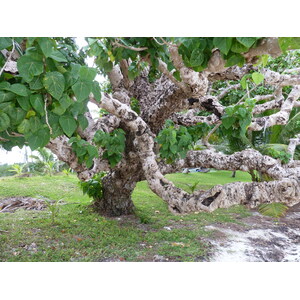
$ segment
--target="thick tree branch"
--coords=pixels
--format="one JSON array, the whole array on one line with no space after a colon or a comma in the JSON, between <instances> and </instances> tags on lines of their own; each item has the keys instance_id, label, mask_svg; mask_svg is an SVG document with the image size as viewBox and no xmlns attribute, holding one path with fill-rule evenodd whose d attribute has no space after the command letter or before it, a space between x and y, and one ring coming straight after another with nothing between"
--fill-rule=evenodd
<instances>
[{"instance_id":1,"label":"thick tree branch","mask_svg":"<svg viewBox=\"0 0 300 300\"><path fill-rule=\"evenodd\" d=\"M294 106L294 104L300 96L300 86L295 86L292 90L287 98L283 103L279 112L271 115L269 116L258 118L254 118L251 124L248 129L254 131L259 131L265 128L267 128L276 125L283 125L287 123L292 109Z\"/></svg>"}]
</instances>

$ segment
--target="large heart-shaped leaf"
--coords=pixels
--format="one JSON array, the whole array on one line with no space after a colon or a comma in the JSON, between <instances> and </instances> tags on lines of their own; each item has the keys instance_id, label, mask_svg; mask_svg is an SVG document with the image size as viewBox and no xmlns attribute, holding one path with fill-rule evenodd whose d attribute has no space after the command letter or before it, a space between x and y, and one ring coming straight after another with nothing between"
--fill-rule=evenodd
<instances>
[{"instance_id":1,"label":"large heart-shaped leaf","mask_svg":"<svg viewBox=\"0 0 300 300\"><path fill-rule=\"evenodd\" d=\"M237 37L236 39L243 45L248 48L250 48L255 42L258 38L254 37Z\"/></svg>"},{"instance_id":2,"label":"large heart-shaped leaf","mask_svg":"<svg viewBox=\"0 0 300 300\"><path fill-rule=\"evenodd\" d=\"M92 82L79 80L72 86L72 90L74 91L76 98L79 102L86 100L89 96L89 95L92 91L93 87Z\"/></svg>"},{"instance_id":3,"label":"large heart-shaped leaf","mask_svg":"<svg viewBox=\"0 0 300 300\"><path fill-rule=\"evenodd\" d=\"M39 75L43 73L44 67L43 62L38 60L34 57L29 55L24 55L19 58L17 62L17 65L19 73L24 79L25 81L30 82L33 78L35 76Z\"/></svg>"},{"instance_id":4,"label":"large heart-shaped leaf","mask_svg":"<svg viewBox=\"0 0 300 300\"><path fill-rule=\"evenodd\" d=\"M5 102L7 102L15 98L15 94L14 94L10 92L8 92L0 91L0 103Z\"/></svg>"},{"instance_id":5,"label":"large heart-shaped leaf","mask_svg":"<svg viewBox=\"0 0 300 300\"><path fill-rule=\"evenodd\" d=\"M21 133L28 133L30 130L30 123L28 119L24 119L17 128L18 132Z\"/></svg>"},{"instance_id":6,"label":"large heart-shaped leaf","mask_svg":"<svg viewBox=\"0 0 300 300\"><path fill-rule=\"evenodd\" d=\"M7 114L3 112L0 112L0 132L5 130L9 127L10 123L10 120Z\"/></svg>"},{"instance_id":7,"label":"large heart-shaped leaf","mask_svg":"<svg viewBox=\"0 0 300 300\"><path fill-rule=\"evenodd\" d=\"M47 128L42 128L37 131L31 134L26 136L26 140L27 140L30 147L32 151L40 147L44 147L45 146L49 143L50 137L49 129Z\"/></svg>"},{"instance_id":8,"label":"large heart-shaped leaf","mask_svg":"<svg viewBox=\"0 0 300 300\"><path fill-rule=\"evenodd\" d=\"M45 114L44 109L44 103L43 98L41 94L35 94L30 96L30 102L35 111L38 112L42 117Z\"/></svg>"},{"instance_id":9,"label":"large heart-shaped leaf","mask_svg":"<svg viewBox=\"0 0 300 300\"><path fill-rule=\"evenodd\" d=\"M60 51L56 50L50 55L50 59L51 58L56 61L59 62L67 62L67 60L65 56L60 52Z\"/></svg>"},{"instance_id":10,"label":"large heart-shaped leaf","mask_svg":"<svg viewBox=\"0 0 300 300\"><path fill-rule=\"evenodd\" d=\"M21 84L14 84L10 86L10 91L20 96L24 96L25 97L29 95L29 91L27 87L25 85Z\"/></svg>"},{"instance_id":11,"label":"large heart-shaped leaf","mask_svg":"<svg viewBox=\"0 0 300 300\"><path fill-rule=\"evenodd\" d=\"M70 137L73 134L77 127L77 124L73 117L69 116L61 116L59 119L59 123L65 134Z\"/></svg>"},{"instance_id":12,"label":"large heart-shaped leaf","mask_svg":"<svg viewBox=\"0 0 300 300\"><path fill-rule=\"evenodd\" d=\"M97 70L95 68L91 68L86 66L81 66L79 71L79 75L81 80L93 81L94 80L96 75L97 75Z\"/></svg>"},{"instance_id":13,"label":"large heart-shaped leaf","mask_svg":"<svg viewBox=\"0 0 300 300\"><path fill-rule=\"evenodd\" d=\"M233 38L231 37L215 37L213 40L213 42L214 46L218 48L220 51L226 55L227 55L231 47Z\"/></svg>"},{"instance_id":14,"label":"large heart-shaped leaf","mask_svg":"<svg viewBox=\"0 0 300 300\"><path fill-rule=\"evenodd\" d=\"M38 43L41 48L42 51L45 56L46 57L50 57L53 52L53 43L50 38L46 37L41 37L37 39Z\"/></svg>"},{"instance_id":15,"label":"large heart-shaped leaf","mask_svg":"<svg viewBox=\"0 0 300 300\"><path fill-rule=\"evenodd\" d=\"M261 81L262 83L264 79L264 75L258 72L254 72L252 75L252 78L255 84L257 85L261 83Z\"/></svg>"},{"instance_id":16,"label":"large heart-shaped leaf","mask_svg":"<svg viewBox=\"0 0 300 300\"><path fill-rule=\"evenodd\" d=\"M23 109L19 108L12 108L8 113L11 119L11 121L12 125L16 125L20 124L22 120L24 120L26 113Z\"/></svg>"},{"instance_id":17,"label":"large heart-shaped leaf","mask_svg":"<svg viewBox=\"0 0 300 300\"><path fill-rule=\"evenodd\" d=\"M48 72L45 76L43 82L43 84L46 89L55 99L59 99L62 95L65 87L65 81L64 76L60 73L56 71L52 72Z\"/></svg>"}]
</instances>

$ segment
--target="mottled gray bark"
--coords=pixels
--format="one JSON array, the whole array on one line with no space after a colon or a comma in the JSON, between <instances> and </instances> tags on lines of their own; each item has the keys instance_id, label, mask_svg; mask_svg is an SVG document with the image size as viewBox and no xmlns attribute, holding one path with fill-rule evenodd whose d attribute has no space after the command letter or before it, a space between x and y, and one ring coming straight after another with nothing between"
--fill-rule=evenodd
<instances>
[{"instance_id":1,"label":"mottled gray bark","mask_svg":"<svg viewBox=\"0 0 300 300\"><path fill-rule=\"evenodd\" d=\"M124 60L110 72L109 77L113 91L112 95L104 94L100 103L90 99L101 108L108 111L109 115L96 120L89 120L88 128L77 133L83 138L91 143L95 132L99 130L109 132L120 127L127 133L126 149L122 159L115 168L110 169L107 161L101 158L104 149L99 149L99 158L94 160L93 166L89 169L83 164L79 164L67 138L56 138L47 146L62 160L69 164L77 173L80 180L87 180L100 171L109 170L108 174L103 180L103 197L95 200L94 204L97 211L104 215L112 216L132 213L134 207L131 198L132 191L138 181L146 179L151 190L166 202L173 213L188 213L194 211L212 211L217 208L240 204L254 207L261 203L279 201L291 206L300 201L300 163L292 160L288 165L283 165L277 160L261 154L253 149L249 149L229 155L222 154L210 149L202 151L189 151L185 159L179 160L172 165L166 165L163 161L157 162L157 149L155 149L155 136L162 128L166 119L171 118L176 124L190 126L198 123L215 124L220 125L226 108L219 102L230 90L239 88L241 84L234 84L225 89L217 96L210 95L209 86L216 80L240 80L245 74L258 69L252 65L257 55L268 53L276 57L280 52L276 38L270 38L260 44L257 49L244 54L249 64L241 67L224 68L224 61L216 48L205 71L197 72L185 66L176 45L168 45L170 57L182 80L178 82L167 68L165 63L160 60L158 69L162 72L162 76L151 84L147 76L147 68L134 80L128 79L128 68L130 61ZM298 101L300 94L300 75L284 75L264 69L265 83L274 87L274 93L269 95L258 95L254 98L259 101L269 101L255 106L249 130L258 131L277 124L287 124L292 108L300 105ZM218 185L207 191L198 191L190 194L178 188L162 175L178 171L186 167L203 167L235 171L239 170L251 173L257 171L266 175L274 181L267 182L231 183L222 186ZM137 115L130 107L131 96L139 100L141 114ZM291 140L289 151L292 155L300 142L298 137ZM282 86L295 85L289 95L285 99L282 94ZM266 117L256 118L256 115L275 108L280 110ZM208 111L210 115L205 117L196 115L199 110ZM208 137L205 142L209 148Z\"/></svg>"}]
</instances>

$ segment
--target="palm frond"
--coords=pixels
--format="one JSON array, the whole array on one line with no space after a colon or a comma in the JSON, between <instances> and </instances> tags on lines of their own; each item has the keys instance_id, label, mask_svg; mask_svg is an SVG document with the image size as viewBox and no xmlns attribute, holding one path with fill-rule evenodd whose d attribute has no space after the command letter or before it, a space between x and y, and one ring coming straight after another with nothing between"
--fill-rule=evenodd
<instances>
[{"instance_id":1,"label":"palm frond","mask_svg":"<svg viewBox=\"0 0 300 300\"><path fill-rule=\"evenodd\" d=\"M258 209L259 213L260 213L265 216L269 216L274 218L278 218L283 217L286 213L289 207L284 204L279 202L274 202L272 203L264 203L260 205L259 205Z\"/></svg>"}]
</instances>

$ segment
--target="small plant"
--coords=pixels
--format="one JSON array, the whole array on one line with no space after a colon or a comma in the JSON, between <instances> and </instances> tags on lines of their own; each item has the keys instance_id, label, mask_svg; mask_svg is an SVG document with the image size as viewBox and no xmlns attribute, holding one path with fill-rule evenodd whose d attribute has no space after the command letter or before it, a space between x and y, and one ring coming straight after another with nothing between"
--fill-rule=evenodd
<instances>
[{"instance_id":1,"label":"small plant","mask_svg":"<svg viewBox=\"0 0 300 300\"><path fill-rule=\"evenodd\" d=\"M52 176L55 171L55 166L56 162L54 161L48 161L50 162L46 162L45 161L44 166L46 173L48 173L50 177Z\"/></svg>"},{"instance_id":2,"label":"small plant","mask_svg":"<svg viewBox=\"0 0 300 300\"><path fill-rule=\"evenodd\" d=\"M66 169L63 169L62 171L65 175L69 176L72 172L72 169L70 168Z\"/></svg>"},{"instance_id":3,"label":"small plant","mask_svg":"<svg viewBox=\"0 0 300 300\"><path fill-rule=\"evenodd\" d=\"M111 132L112 133L107 133L100 130L97 131L94 136L94 142L105 150L103 154L103 158L108 160L111 167L115 166L121 161L122 157L122 153L124 152L125 148L125 132L121 129L116 129Z\"/></svg>"},{"instance_id":4,"label":"small plant","mask_svg":"<svg viewBox=\"0 0 300 300\"><path fill-rule=\"evenodd\" d=\"M284 216L286 213L289 207L284 204L279 202L274 202L272 203L264 203L260 205L259 205L258 209L259 213L260 213L265 216L269 216L275 218L277 222L279 218Z\"/></svg>"},{"instance_id":5,"label":"small plant","mask_svg":"<svg viewBox=\"0 0 300 300\"><path fill-rule=\"evenodd\" d=\"M10 170L9 168L9 171L15 173L15 176L19 176L22 175L24 167L24 165L14 164Z\"/></svg>"},{"instance_id":6,"label":"small plant","mask_svg":"<svg viewBox=\"0 0 300 300\"><path fill-rule=\"evenodd\" d=\"M44 197L42 197L42 198L47 206L48 210L49 209L51 217L51 223L52 225L55 224L55 220L57 217L59 213L59 204L62 200L63 199L57 200L50 200Z\"/></svg>"},{"instance_id":7,"label":"small plant","mask_svg":"<svg viewBox=\"0 0 300 300\"><path fill-rule=\"evenodd\" d=\"M268 155L276 159L279 159L283 164L287 164L290 160L291 158L291 154L284 151L280 151L273 149L268 149L268 151L267 155Z\"/></svg>"},{"instance_id":8,"label":"small plant","mask_svg":"<svg viewBox=\"0 0 300 300\"><path fill-rule=\"evenodd\" d=\"M201 181L197 181L191 184L189 184L183 183L187 186L188 186L190 192L193 193L194 193L194 192L199 184L200 182Z\"/></svg>"},{"instance_id":9,"label":"small plant","mask_svg":"<svg viewBox=\"0 0 300 300\"><path fill-rule=\"evenodd\" d=\"M86 181L82 182L79 182L79 184L83 192L83 194L87 194L89 197L94 198L101 198L103 194L102 179L106 176L106 172L102 172L94 176L90 179Z\"/></svg>"}]
</instances>

